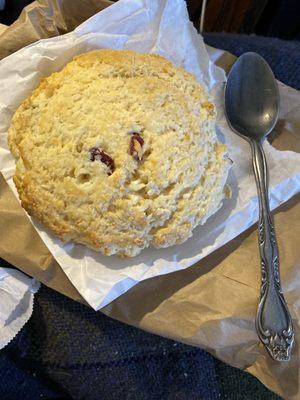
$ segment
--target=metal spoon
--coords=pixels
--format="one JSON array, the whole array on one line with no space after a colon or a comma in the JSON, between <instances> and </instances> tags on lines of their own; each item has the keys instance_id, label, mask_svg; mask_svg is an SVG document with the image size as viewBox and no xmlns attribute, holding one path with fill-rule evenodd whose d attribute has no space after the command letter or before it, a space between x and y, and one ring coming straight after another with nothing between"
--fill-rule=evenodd
<instances>
[{"instance_id":1,"label":"metal spoon","mask_svg":"<svg viewBox=\"0 0 300 400\"><path fill-rule=\"evenodd\" d=\"M270 68L264 59L257 54L249 52L241 56L234 64L229 74L225 94L225 108L227 119L233 130L249 142L251 146L253 167L258 192L259 202L259 244L261 263L261 295L256 320L256 329L259 337L273 359L279 361L289 361L294 340L294 334L292 320L283 296L280 282L278 250L273 223L270 212L268 193L268 173L266 160L262 145L264 140L274 127L278 117L279 107L279 94L276 81Z\"/></svg>"}]
</instances>

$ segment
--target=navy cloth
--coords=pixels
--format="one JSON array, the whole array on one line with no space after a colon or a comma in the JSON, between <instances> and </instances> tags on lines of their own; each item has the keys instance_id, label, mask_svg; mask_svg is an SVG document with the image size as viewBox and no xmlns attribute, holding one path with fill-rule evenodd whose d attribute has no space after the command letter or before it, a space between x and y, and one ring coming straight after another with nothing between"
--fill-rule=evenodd
<instances>
[{"instance_id":1,"label":"navy cloth","mask_svg":"<svg viewBox=\"0 0 300 400\"><path fill-rule=\"evenodd\" d=\"M67 298L43 286L36 296L33 316L17 336L0 354L0 398L13 400L58 399L111 400L193 400L242 399L253 400L268 399L273 400L278 398L261 385L256 379L238 370L225 365L202 350L153 335L111 319Z\"/></svg>"},{"instance_id":2,"label":"navy cloth","mask_svg":"<svg viewBox=\"0 0 300 400\"><path fill-rule=\"evenodd\" d=\"M217 33L208 33L203 35L205 42L210 46L226 50L237 56L249 51L255 51L265 58L270 65L277 79L292 87L300 90L300 42L295 40L288 41L276 38L268 38L260 36Z\"/></svg>"},{"instance_id":3,"label":"navy cloth","mask_svg":"<svg viewBox=\"0 0 300 400\"><path fill-rule=\"evenodd\" d=\"M65 297L43 286L35 297L35 303L32 317L15 339L0 353L0 398L7 400L63 399L110 400L128 399L137 400L208 400L221 399L274 400L280 398L269 391L253 377L243 372L223 364L202 350L153 335L113 320ZM256 51L265 57L280 80L300 89L299 62L300 44L269 39L225 34L206 34L205 41L214 47L223 48L237 55L247 51Z\"/></svg>"}]
</instances>

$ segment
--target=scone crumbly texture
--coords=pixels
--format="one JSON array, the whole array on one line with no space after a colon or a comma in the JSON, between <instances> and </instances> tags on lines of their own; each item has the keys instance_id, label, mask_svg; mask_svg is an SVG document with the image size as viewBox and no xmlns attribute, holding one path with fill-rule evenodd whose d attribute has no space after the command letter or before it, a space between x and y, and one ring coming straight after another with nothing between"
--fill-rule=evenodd
<instances>
[{"instance_id":1,"label":"scone crumbly texture","mask_svg":"<svg viewBox=\"0 0 300 400\"><path fill-rule=\"evenodd\" d=\"M160 248L182 243L190 237L194 228L203 223L221 206L229 164L225 156L226 147L217 140L215 129L215 109L205 88L200 85L192 75L157 55L141 54L131 51L97 50L76 57L60 71L42 80L39 86L19 107L13 117L8 137L10 148L17 161L14 179L22 204L29 214L38 218L64 241L73 241L84 244L107 255L135 256L151 244Z\"/></svg>"}]
</instances>

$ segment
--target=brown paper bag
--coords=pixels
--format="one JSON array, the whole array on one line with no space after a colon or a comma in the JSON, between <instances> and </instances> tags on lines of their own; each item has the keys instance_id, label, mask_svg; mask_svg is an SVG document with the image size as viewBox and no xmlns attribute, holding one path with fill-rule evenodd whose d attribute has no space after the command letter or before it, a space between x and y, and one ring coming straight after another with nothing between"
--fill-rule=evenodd
<instances>
[{"instance_id":1,"label":"brown paper bag","mask_svg":"<svg viewBox=\"0 0 300 400\"><path fill-rule=\"evenodd\" d=\"M44 38L54 37L68 32L74 29L81 23L96 13L102 10L114 2L105 0L38 0L32 3L25 8L16 22L11 25L1 33L0 44L0 60L15 51L29 44Z\"/></svg>"},{"instance_id":2,"label":"brown paper bag","mask_svg":"<svg viewBox=\"0 0 300 400\"><path fill-rule=\"evenodd\" d=\"M104 313L119 320L157 334L203 348L227 363L250 372L264 383L269 388L287 399L300 399L299 376L299 351L297 343L300 337L298 318L298 306L300 294L300 248L298 241L300 234L300 196L298 195L276 210L275 217L281 259L283 288L294 319L297 340L291 362L286 364L274 363L259 344L254 327L254 320L259 297L260 275L256 228L247 231L201 261L191 268L144 281L103 309ZM2 176L0 176L0 256L26 273L34 277L48 286L78 301L85 302L52 256L27 218ZM112 3L106 0L39 0L26 7L18 20L11 27L0 29L0 58L4 57L22 47L39 39L58 35L73 29L85 19ZM300 120L300 115L290 117L290 131L279 125L273 143L278 148L299 151L299 140L293 133ZM219 65L227 70L233 62L235 58L224 51L218 61Z\"/></svg>"}]
</instances>

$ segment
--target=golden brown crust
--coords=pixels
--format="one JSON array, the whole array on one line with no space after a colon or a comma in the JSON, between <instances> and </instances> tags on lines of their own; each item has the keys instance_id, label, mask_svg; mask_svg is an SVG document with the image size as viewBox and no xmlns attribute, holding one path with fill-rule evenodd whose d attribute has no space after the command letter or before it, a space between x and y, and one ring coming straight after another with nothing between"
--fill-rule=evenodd
<instances>
[{"instance_id":1,"label":"golden brown crust","mask_svg":"<svg viewBox=\"0 0 300 400\"><path fill-rule=\"evenodd\" d=\"M183 242L192 235L193 228L203 222L220 207L224 194L223 190L228 170L228 163L224 156L226 149L216 138L214 126L215 110L204 88L197 83L194 77L181 68L177 68L160 56L139 54L131 51L98 50L77 57L62 70L43 80L31 96L23 102L14 115L9 132L9 145L18 162L14 179L23 207L46 225L62 239L83 243L107 255L114 254L133 256L151 244L157 247L165 247ZM93 161L91 155L92 148L96 148Z\"/></svg>"}]
</instances>

